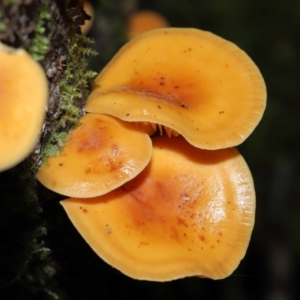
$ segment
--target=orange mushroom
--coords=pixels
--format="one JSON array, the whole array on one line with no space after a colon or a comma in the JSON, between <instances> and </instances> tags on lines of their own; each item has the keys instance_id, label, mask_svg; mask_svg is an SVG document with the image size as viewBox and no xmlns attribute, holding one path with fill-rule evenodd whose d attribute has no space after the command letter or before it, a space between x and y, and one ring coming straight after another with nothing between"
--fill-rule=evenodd
<instances>
[{"instance_id":1,"label":"orange mushroom","mask_svg":"<svg viewBox=\"0 0 300 300\"><path fill-rule=\"evenodd\" d=\"M33 149L40 136L41 129L45 114L48 95L48 82L43 69L24 49L15 49L0 43L0 171L8 169L12 167L24 159Z\"/></svg>"},{"instance_id":2,"label":"orange mushroom","mask_svg":"<svg viewBox=\"0 0 300 300\"><path fill-rule=\"evenodd\" d=\"M189 276L197 276L220 279L230 275L238 265L245 254L254 224L255 204L255 195L251 173L242 157L235 148L212 151L208 151L195 148L186 142L182 137L174 138L160 137L153 138L153 157L149 165L136 177L119 188L105 195L96 198L86 199L71 198L60 202L76 228L93 250L105 261L129 276L138 279L157 281L166 281Z\"/></svg>"},{"instance_id":3,"label":"orange mushroom","mask_svg":"<svg viewBox=\"0 0 300 300\"><path fill-rule=\"evenodd\" d=\"M148 10L139 10L141 11L137 11L130 15L127 24L127 28L126 33L129 39L131 39L147 31L155 29L160 28L168 27L169 25L166 19L160 14L154 11Z\"/></svg>"},{"instance_id":4,"label":"orange mushroom","mask_svg":"<svg viewBox=\"0 0 300 300\"><path fill-rule=\"evenodd\" d=\"M132 124L119 120L109 116L98 114L86 114L80 120L80 124L76 129L72 131L66 145L62 150L59 156L49 158L40 168L37 174L37 179L46 187L58 193L71 197L93 197L104 194L118 187L134 177L143 170L150 160L152 153L152 146L151 141L148 135L137 128Z\"/></svg>"},{"instance_id":5,"label":"orange mushroom","mask_svg":"<svg viewBox=\"0 0 300 300\"><path fill-rule=\"evenodd\" d=\"M112 115L126 121L147 122L165 129L168 135L176 135L181 134L190 144L203 149L217 149L231 147L239 144L247 138L259 122L265 109L266 101L266 90L264 81L258 69L251 59L240 49L235 45L211 33L196 29L170 28L152 30L143 34L130 41L122 48L102 71L95 80L93 89L86 103L86 111L96 113L104 113Z\"/></svg>"},{"instance_id":6,"label":"orange mushroom","mask_svg":"<svg viewBox=\"0 0 300 300\"><path fill-rule=\"evenodd\" d=\"M94 15L94 9L90 1L86 0L84 2L84 11L87 12L85 13L91 17L91 19L89 20L85 20L85 22L82 26L81 24L81 30L83 34L87 34L91 28L93 23Z\"/></svg>"}]
</instances>

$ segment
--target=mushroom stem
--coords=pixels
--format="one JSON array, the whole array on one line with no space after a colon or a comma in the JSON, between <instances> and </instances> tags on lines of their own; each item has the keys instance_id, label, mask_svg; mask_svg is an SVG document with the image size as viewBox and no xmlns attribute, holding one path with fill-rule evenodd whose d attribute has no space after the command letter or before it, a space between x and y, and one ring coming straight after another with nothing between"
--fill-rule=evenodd
<instances>
[{"instance_id":1,"label":"mushroom stem","mask_svg":"<svg viewBox=\"0 0 300 300\"><path fill-rule=\"evenodd\" d=\"M176 137L180 134L177 131L167 126L162 125L151 122L135 122L136 127L137 126L146 132L150 135L156 134L154 133L157 131L159 131L159 135L163 135L165 133L168 137L172 137L172 136Z\"/></svg>"}]
</instances>

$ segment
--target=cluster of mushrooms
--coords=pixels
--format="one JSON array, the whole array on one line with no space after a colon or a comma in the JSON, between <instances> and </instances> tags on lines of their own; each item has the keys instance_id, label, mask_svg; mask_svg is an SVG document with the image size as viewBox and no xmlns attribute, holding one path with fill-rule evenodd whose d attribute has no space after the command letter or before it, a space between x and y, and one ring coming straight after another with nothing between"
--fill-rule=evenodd
<instances>
[{"instance_id":1,"label":"cluster of mushrooms","mask_svg":"<svg viewBox=\"0 0 300 300\"><path fill-rule=\"evenodd\" d=\"M266 103L266 90L264 81L258 69L249 57L235 45L211 33L195 29L166 28L153 30L138 36L125 44L97 77L85 107L87 114L82 117L79 126L70 133L69 140L59 156L51 158L41 166L37 174L38 180L52 191L71 197L60 202L71 221L89 245L103 260L132 278L157 281L166 281L189 276L196 276L220 279L232 274L245 254L254 224L255 206L255 194L252 177L245 161L234 147L244 141L252 132L262 117Z\"/></svg>"},{"instance_id":2,"label":"cluster of mushrooms","mask_svg":"<svg viewBox=\"0 0 300 300\"><path fill-rule=\"evenodd\" d=\"M220 279L230 275L236 268L246 252L254 224L255 208L255 192L251 174L246 163L235 147L248 137L262 118L266 103L266 90L264 81L258 69L249 57L235 45L211 33L196 29L164 28L150 31L136 37L125 44L97 77L85 107L86 113L79 121L79 125L70 133L66 144L59 155L48 159L38 170L37 178L46 187L69 198L60 202L73 224L92 249L106 262L132 278L156 281L166 281L189 276L195 276Z\"/></svg>"}]
</instances>

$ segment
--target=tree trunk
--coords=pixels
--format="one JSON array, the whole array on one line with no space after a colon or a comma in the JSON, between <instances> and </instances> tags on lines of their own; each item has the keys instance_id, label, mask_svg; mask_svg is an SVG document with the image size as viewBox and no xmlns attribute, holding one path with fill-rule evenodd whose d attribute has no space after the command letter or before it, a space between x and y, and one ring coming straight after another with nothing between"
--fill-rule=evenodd
<instances>
[{"instance_id":1,"label":"tree trunk","mask_svg":"<svg viewBox=\"0 0 300 300\"><path fill-rule=\"evenodd\" d=\"M43 209L49 200L57 200L58 196L39 186L35 178L36 169L43 160L56 153L63 144L66 134L74 125L83 112L83 103L89 89L89 81L94 73L87 70L85 55L92 51L88 48L88 39L80 33L80 26L88 17L83 9L83 0L2 0L0 4L0 42L16 48L23 48L29 52L34 59L41 63L46 73L49 83L49 99L46 116L40 140L28 158L13 168L0 173L0 196L1 200L0 219L0 299L65 299L65 295L60 289L56 279L58 267L53 259L47 243L49 228L49 223Z\"/></svg>"}]
</instances>

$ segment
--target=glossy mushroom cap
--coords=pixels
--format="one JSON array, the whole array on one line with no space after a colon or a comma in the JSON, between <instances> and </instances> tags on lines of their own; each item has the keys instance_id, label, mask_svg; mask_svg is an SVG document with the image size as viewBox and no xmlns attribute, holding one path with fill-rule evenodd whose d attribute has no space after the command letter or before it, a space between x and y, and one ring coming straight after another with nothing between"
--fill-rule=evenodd
<instances>
[{"instance_id":1,"label":"glossy mushroom cap","mask_svg":"<svg viewBox=\"0 0 300 300\"><path fill-rule=\"evenodd\" d=\"M49 158L40 168L37 174L37 179L46 187L60 194L72 197L93 197L104 194L120 186L140 173L146 166L149 162L152 154L152 144L148 135L137 128L132 124L119 120L109 116L98 114L87 114L80 119L80 124L75 130L70 133L69 139L59 156Z\"/></svg>"},{"instance_id":2,"label":"glossy mushroom cap","mask_svg":"<svg viewBox=\"0 0 300 300\"><path fill-rule=\"evenodd\" d=\"M261 119L266 103L266 90L264 81L258 69L251 59L240 49L235 45L211 33L195 29L167 28L154 30L141 35L127 43L115 56L95 80L93 90L86 103L86 111L96 113L104 113L112 115L126 121L145 122L162 125L169 131L169 135L180 134L191 144L202 149L217 149L231 147L239 144L247 138Z\"/></svg>"},{"instance_id":3,"label":"glossy mushroom cap","mask_svg":"<svg viewBox=\"0 0 300 300\"><path fill-rule=\"evenodd\" d=\"M48 82L43 69L25 50L12 48L0 43L0 171L8 169L12 167L24 159L33 149L40 136L41 129L45 114L48 96Z\"/></svg>"},{"instance_id":4,"label":"glossy mushroom cap","mask_svg":"<svg viewBox=\"0 0 300 300\"><path fill-rule=\"evenodd\" d=\"M158 13L154 11L148 10L142 10L134 12L132 15L131 14L128 20L126 33L129 39L131 39L143 33L154 29L168 27L169 25L167 21L163 16Z\"/></svg>"},{"instance_id":5,"label":"glossy mushroom cap","mask_svg":"<svg viewBox=\"0 0 300 300\"><path fill-rule=\"evenodd\" d=\"M149 165L138 176L121 187L103 196L90 199L67 199L61 202L70 219L79 232L91 247L102 259L130 277L155 281L166 281L189 276L200 276L215 279L220 279L230 275L236 268L245 254L254 224L255 204L255 195L251 173L242 157L235 148L211 151L194 148L181 137L171 139L164 136L153 138L153 157Z\"/></svg>"}]
</instances>

